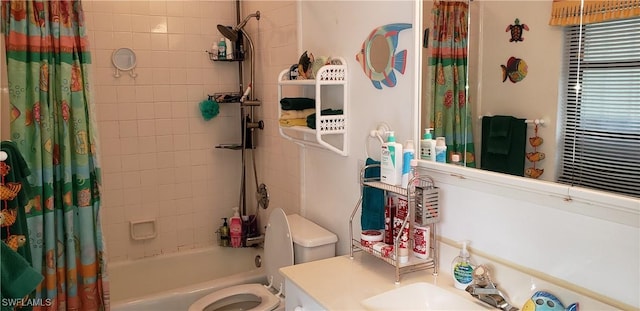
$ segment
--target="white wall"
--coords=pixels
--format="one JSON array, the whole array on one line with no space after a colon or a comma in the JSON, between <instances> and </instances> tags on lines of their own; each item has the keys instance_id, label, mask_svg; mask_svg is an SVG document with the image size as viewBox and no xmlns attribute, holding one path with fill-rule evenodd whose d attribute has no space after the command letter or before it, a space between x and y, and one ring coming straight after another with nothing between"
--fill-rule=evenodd
<instances>
[{"instance_id":1,"label":"white wall","mask_svg":"<svg viewBox=\"0 0 640 311\"><path fill-rule=\"evenodd\" d=\"M478 183L469 186L454 178L453 180L437 179L442 191L443 219L439 229L443 238L451 240L471 239L475 249L523 267L534 273L545 274L635 308L639 307L640 234L637 220L631 219L623 224L595 216L584 216L582 210L615 211L616 207L607 203L588 202L581 205L571 204L544 192L532 195L526 200L510 189ZM413 3L409 2L302 2L302 48L319 53L345 56L349 62L351 125L350 154L347 158L310 148L303 153L304 172L302 181L303 211L307 217L339 235L338 254L346 254L349 250L348 219L358 199L360 189L357 180L358 161L365 158L364 146L367 133L380 121L388 122L396 131L401 141L412 136L412 115L413 103L419 100L412 97L413 83L408 81L416 77L409 67L395 88L374 89L364 76L352 55L358 51L363 40L374 27L393 22L412 22ZM525 38L533 41L544 22L539 21L529 22L530 11L519 9L503 21L500 36L516 16L531 27L532 31L525 33ZM555 71L559 68L532 60L529 79L536 80L537 71ZM400 46L412 52L411 36L407 30L404 38L401 32ZM546 112L553 116L548 109L536 104L531 108L538 115ZM517 110L532 106L513 100L511 109ZM489 79L501 81L498 62L496 76ZM496 5L510 6L508 1L498 1ZM629 213L629 217L639 217L637 211ZM538 83L552 79L545 75ZM484 92L487 97L498 90ZM537 94L527 96L538 99L542 97ZM497 180L510 178L498 175ZM453 258L439 258L446 262ZM491 111L496 115L503 111ZM359 224L356 220L356 235ZM367 14L353 14L360 11ZM485 82L490 78L480 78Z\"/></svg>"}]
</instances>

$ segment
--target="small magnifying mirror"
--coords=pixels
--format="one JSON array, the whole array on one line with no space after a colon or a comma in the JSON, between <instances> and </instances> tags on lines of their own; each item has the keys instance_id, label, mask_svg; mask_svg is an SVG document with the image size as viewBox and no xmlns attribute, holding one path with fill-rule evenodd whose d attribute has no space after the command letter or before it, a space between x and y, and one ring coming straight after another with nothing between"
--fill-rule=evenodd
<instances>
[{"instance_id":1,"label":"small magnifying mirror","mask_svg":"<svg viewBox=\"0 0 640 311\"><path fill-rule=\"evenodd\" d=\"M112 63L116 69L114 77L120 77L120 71L129 71L129 75L134 78L138 75L134 73L134 69L136 66L137 62L135 53L132 49L128 48L119 48L113 52L112 57Z\"/></svg>"}]
</instances>

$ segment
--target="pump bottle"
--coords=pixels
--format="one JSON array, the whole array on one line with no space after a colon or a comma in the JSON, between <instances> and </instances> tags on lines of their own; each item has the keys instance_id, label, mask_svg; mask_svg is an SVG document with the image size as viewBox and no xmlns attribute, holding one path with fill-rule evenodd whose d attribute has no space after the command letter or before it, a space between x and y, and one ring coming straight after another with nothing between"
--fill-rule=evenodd
<instances>
[{"instance_id":1,"label":"pump bottle","mask_svg":"<svg viewBox=\"0 0 640 311\"><path fill-rule=\"evenodd\" d=\"M381 182L383 182L392 185L401 185L402 174L403 148L402 144L397 143L393 131L389 131L387 142L382 145L381 150Z\"/></svg>"},{"instance_id":2,"label":"pump bottle","mask_svg":"<svg viewBox=\"0 0 640 311\"><path fill-rule=\"evenodd\" d=\"M454 286L458 289L466 290L464 289L473 282L473 272L475 268L475 264L471 261L469 251L468 253L467 246L470 241L462 241L462 247L458 256L453 260L452 265L452 273L454 284Z\"/></svg>"},{"instance_id":3,"label":"pump bottle","mask_svg":"<svg viewBox=\"0 0 640 311\"><path fill-rule=\"evenodd\" d=\"M222 218L223 220L223 225L219 228L220 240L220 246L228 247L230 238L229 233L229 227L227 222L227 218Z\"/></svg>"},{"instance_id":4,"label":"pump bottle","mask_svg":"<svg viewBox=\"0 0 640 311\"><path fill-rule=\"evenodd\" d=\"M431 128L427 128L429 129L425 129L425 133L423 134L423 138L420 142L420 158L424 160L435 161L435 156L436 152L435 150L436 142L432 138L431 130L434 130Z\"/></svg>"},{"instance_id":5,"label":"pump bottle","mask_svg":"<svg viewBox=\"0 0 640 311\"><path fill-rule=\"evenodd\" d=\"M445 137L438 137L436 138L435 151L435 160L436 162L445 163L447 162L447 148L446 144Z\"/></svg>"},{"instance_id":6,"label":"pump bottle","mask_svg":"<svg viewBox=\"0 0 640 311\"><path fill-rule=\"evenodd\" d=\"M230 229L229 227L230 232L231 246L235 248L238 248L242 246L242 220L239 214L239 207L233 207L234 213L230 220Z\"/></svg>"}]
</instances>

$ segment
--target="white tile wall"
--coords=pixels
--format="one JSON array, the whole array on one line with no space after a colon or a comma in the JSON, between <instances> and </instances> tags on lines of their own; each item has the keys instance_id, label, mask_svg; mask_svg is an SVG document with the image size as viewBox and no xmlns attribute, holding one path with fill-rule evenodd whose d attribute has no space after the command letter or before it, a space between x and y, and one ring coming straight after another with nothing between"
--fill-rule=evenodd
<instances>
[{"instance_id":1,"label":"white tile wall","mask_svg":"<svg viewBox=\"0 0 640 311\"><path fill-rule=\"evenodd\" d=\"M231 216L231 207L238 205L240 178L240 152L213 148L216 144L240 142L240 114L238 105L221 106L220 115L206 123L198 111L198 103L214 92L237 90L237 64L231 63L212 63L204 52L221 37L216 28L216 24L233 24L235 20L235 4L231 1L142 1L127 2L94 1L83 3L91 42L98 118L101 140L104 183L103 225L110 260L135 259L215 244L215 231L221 223L220 218ZM273 90L278 71L297 60L295 40L291 39L283 45L282 39L274 41L269 38L296 38L285 34L292 32L291 24L295 23L295 6L290 1L274 2L243 2L245 12L261 10L263 17L260 22L252 19L247 28L257 45L256 94L264 103L256 112L257 118L271 117L266 124L277 124L268 110L275 110L276 99ZM277 136L273 128L258 134L260 148L256 151L260 181L269 184L274 206L283 205L292 212L298 211L299 193L299 165L297 148ZM130 47L137 53L136 79L123 72L119 79L113 77L114 71L111 62L111 53L119 47ZM148 241L133 241L129 235L129 221L154 218L158 221L158 238ZM294 51L283 55L294 55L289 59L270 54L275 46L280 53L283 46ZM289 20L282 19L284 9ZM279 163L274 170L269 163ZM251 212L255 203L249 202ZM278 171L284 166L283 175Z\"/></svg>"}]
</instances>

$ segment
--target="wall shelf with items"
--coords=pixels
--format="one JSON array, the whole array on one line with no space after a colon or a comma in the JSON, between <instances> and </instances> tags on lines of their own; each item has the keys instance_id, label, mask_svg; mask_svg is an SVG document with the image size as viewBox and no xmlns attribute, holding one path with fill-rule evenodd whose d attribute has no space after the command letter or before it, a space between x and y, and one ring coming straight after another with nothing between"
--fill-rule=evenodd
<instances>
[{"instance_id":1,"label":"wall shelf with items","mask_svg":"<svg viewBox=\"0 0 640 311\"><path fill-rule=\"evenodd\" d=\"M315 75L315 79L304 79L298 80L290 78L290 69L283 70L278 77L278 102L285 98L286 91L297 91L309 98L315 98L315 129L307 126L284 126L280 124L279 131L282 136L302 146L310 146L329 150L344 156L348 156L348 88L346 59L339 57L332 57L329 65L322 66ZM322 114L323 110L334 109L342 114ZM282 106L278 103L278 116L282 116Z\"/></svg>"},{"instance_id":2,"label":"wall shelf with items","mask_svg":"<svg viewBox=\"0 0 640 311\"><path fill-rule=\"evenodd\" d=\"M436 224L439 220L439 189L435 187L434 182L429 176L417 176L409 180L407 187L395 186L381 182L379 177L365 178L365 170L381 166L377 164L364 166L361 170L360 177L360 183L362 187L369 187L382 190L386 196L390 193L395 193L407 199L408 205L407 214L398 231L393 237L393 253L384 252L362 244L361 240L354 238L354 232L353 221L362 204L364 191L361 192L361 196L352 213L349 221L351 245L350 256L353 260L354 251L363 251L376 257L395 267L395 283L400 284L400 275L420 270L432 269L435 276L438 272L438 255L436 235ZM426 258L419 258L412 253L413 233L416 224L429 229L428 243L427 247L428 251ZM398 249L403 233L407 227L409 232L408 243L409 253L407 262L400 262Z\"/></svg>"}]
</instances>

